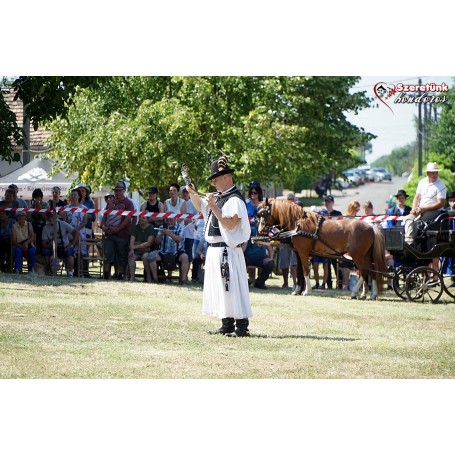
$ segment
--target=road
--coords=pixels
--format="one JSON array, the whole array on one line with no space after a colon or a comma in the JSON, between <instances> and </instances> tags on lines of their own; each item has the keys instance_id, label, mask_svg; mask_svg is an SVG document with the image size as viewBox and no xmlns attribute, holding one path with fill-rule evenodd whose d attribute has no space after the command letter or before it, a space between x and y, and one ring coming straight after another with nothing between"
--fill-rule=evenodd
<instances>
[{"instance_id":1,"label":"road","mask_svg":"<svg viewBox=\"0 0 455 455\"><path fill-rule=\"evenodd\" d=\"M349 188L341 192L337 190L333 190L332 193L335 201L334 208L344 213L349 203L353 200L357 200L361 205L361 210L358 215L363 215L363 204L367 201L371 201L373 205L375 214L384 214L387 207L387 202L390 196L391 195L396 194L399 189L402 189L407 179L402 177L397 177L393 176L392 182L385 181L383 182L371 182L361 185L356 188ZM409 198L407 200L407 205L411 205L413 199Z\"/></svg>"}]
</instances>

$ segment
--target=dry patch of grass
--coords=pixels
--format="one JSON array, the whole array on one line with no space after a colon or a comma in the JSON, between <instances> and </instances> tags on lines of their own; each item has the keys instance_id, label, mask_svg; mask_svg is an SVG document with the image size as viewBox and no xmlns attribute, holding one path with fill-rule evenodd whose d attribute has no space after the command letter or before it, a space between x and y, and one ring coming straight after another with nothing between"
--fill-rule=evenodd
<instances>
[{"instance_id":1,"label":"dry patch of grass","mask_svg":"<svg viewBox=\"0 0 455 455\"><path fill-rule=\"evenodd\" d=\"M237 339L207 335L206 330L219 326L219 321L201 315L201 288L111 281L57 278L17 277L2 275L0 279L0 378L308 378L455 378L455 304L430 305L403 301L390 292L380 301L351 301L346 294L336 291L319 292L311 297L294 297L280 287L280 279L273 277L269 291L251 290L251 297L254 315L251 321L251 338Z\"/></svg>"}]
</instances>

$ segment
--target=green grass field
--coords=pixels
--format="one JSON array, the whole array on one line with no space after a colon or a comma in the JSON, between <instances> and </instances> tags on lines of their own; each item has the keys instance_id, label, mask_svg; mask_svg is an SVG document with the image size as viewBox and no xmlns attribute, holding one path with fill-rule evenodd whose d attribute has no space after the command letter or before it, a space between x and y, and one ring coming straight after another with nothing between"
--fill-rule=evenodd
<instances>
[{"instance_id":1,"label":"green grass field","mask_svg":"<svg viewBox=\"0 0 455 455\"><path fill-rule=\"evenodd\" d=\"M265 378L455 378L455 306L446 299L435 305L399 300L391 290L378 301L354 301L341 291L315 291L311 297L296 297L281 288L281 277L270 278L268 291L252 289L250 294L254 315L250 322L251 337L239 339L207 334L207 330L219 327L219 321L201 314L201 286L182 287L175 284L154 284L78 279L0 275L0 378L163 378Z\"/></svg>"}]
</instances>

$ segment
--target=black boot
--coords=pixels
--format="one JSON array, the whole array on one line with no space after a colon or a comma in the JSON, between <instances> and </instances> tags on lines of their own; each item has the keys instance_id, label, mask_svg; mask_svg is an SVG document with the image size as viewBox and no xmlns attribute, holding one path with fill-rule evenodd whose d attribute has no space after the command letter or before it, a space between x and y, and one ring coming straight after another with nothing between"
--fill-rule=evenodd
<instances>
[{"instance_id":1,"label":"black boot","mask_svg":"<svg viewBox=\"0 0 455 455\"><path fill-rule=\"evenodd\" d=\"M248 329L249 323L248 317L243 319L237 319L235 320L236 326L235 332L226 334L226 336L245 337L251 336Z\"/></svg>"},{"instance_id":2,"label":"black boot","mask_svg":"<svg viewBox=\"0 0 455 455\"><path fill-rule=\"evenodd\" d=\"M215 330L208 331L209 334L221 334L225 335L229 334L234 333L235 327L235 322L234 318L224 318L220 321L222 321L222 325L219 329Z\"/></svg>"}]
</instances>

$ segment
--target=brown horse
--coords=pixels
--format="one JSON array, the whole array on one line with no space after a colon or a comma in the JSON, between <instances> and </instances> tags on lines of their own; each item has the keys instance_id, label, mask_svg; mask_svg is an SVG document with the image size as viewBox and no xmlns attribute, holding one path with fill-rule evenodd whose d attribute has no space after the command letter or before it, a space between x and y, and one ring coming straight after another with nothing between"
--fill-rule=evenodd
<instances>
[{"instance_id":1,"label":"brown horse","mask_svg":"<svg viewBox=\"0 0 455 455\"><path fill-rule=\"evenodd\" d=\"M257 212L258 219L259 217L258 234L278 238L290 237L293 246L298 253L302 263L306 287L303 295L308 295L311 291L309 276L310 270L308 263L309 256L315 255L332 258L342 259L345 254L350 256L360 272L361 277L351 294L352 299L356 297L360 287L364 285L362 296L364 298L367 290L366 285L366 277L370 274L372 281L371 299L375 299L382 290L386 278L385 243L383 235L379 227L370 225L363 221L354 219L331 220L312 212L308 212L294 202L285 200L270 199L263 202ZM301 288L296 293L300 294Z\"/></svg>"}]
</instances>

